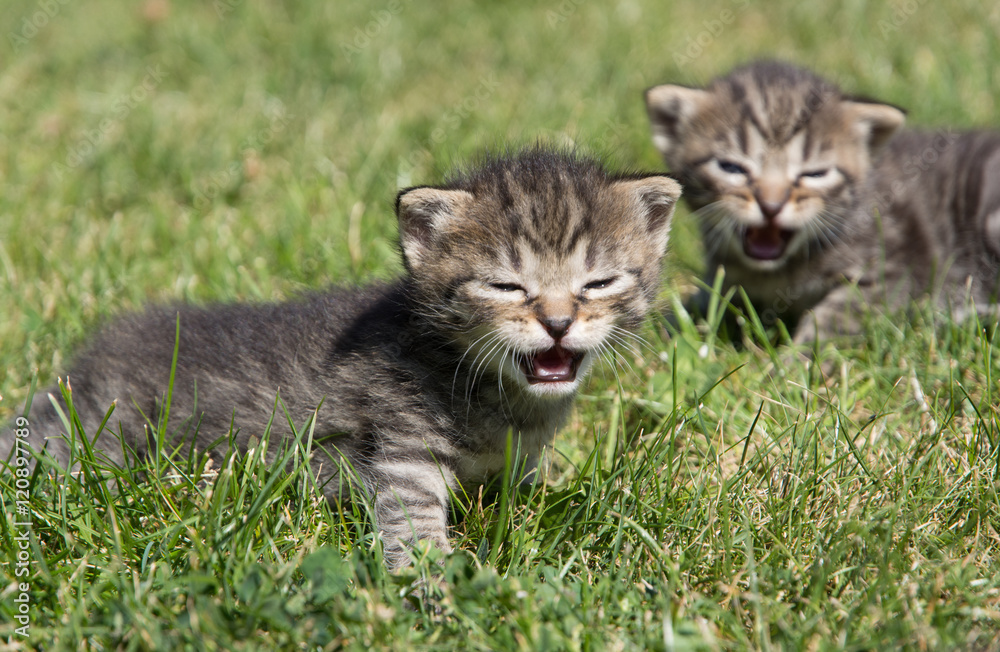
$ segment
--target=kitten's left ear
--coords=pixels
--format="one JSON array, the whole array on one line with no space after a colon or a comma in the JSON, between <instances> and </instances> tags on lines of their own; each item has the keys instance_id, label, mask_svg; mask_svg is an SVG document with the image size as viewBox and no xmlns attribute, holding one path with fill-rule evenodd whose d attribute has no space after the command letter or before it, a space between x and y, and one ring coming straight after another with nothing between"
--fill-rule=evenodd
<instances>
[{"instance_id":1,"label":"kitten's left ear","mask_svg":"<svg viewBox=\"0 0 1000 652\"><path fill-rule=\"evenodd\" d=\"M669 157L683 137L683 133L687 125L710 101L712 96L709 91L672 84L665 84L649 88L645 93L645 100L651 127L653 143L663 156Z\"/></svg>"},{"instance_id":2,"label":"kitten's left ear","mask_svg":"<svg viewBox=\"0 0 1000 652\"><path fill-rule=\"evenodd\" d=\"M666 244L671 221L677 202L681 195L682 187L677 181L667 175L653 175L646 177L616 181L612 187L631 203L630 208L644 219L647 231L663 248Z\"/></svg>"},{"instance_id":3,"label":"kitten's left ear","mask_svg":"<svg viewBox=\"0 0 1000 652\"><path fill-rule=\"evenodd\" d=\"M866 137L871 150L879 150L889 139L905 123L906 115L904 111L891 105L873 102L846 100L841 103L841 107L850 123Z\"/></svg>"},{"instance_id":4,"label":"kitten's left ear","mask_svg":"<svg viewBox=\"0 0 1000 652\"><path fill-rule=\"evenodd\" d=\"M429 251L442 231L459 220L475 197L471 193L461 190L446 190L429 187L416 187L402 190L397 197L396 208L399 226L400 241L406 266L411 272L426 260Z\"/></svg>"}]
</instances>

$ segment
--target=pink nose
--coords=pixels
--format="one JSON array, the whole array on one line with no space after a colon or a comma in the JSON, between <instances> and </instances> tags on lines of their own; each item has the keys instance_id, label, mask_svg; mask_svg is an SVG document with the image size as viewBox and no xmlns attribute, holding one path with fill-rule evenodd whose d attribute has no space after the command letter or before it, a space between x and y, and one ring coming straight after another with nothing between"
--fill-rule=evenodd
<instances>
[{"instance_id":1,"label":"pink nose","mask_svg":"<svg viewBox=\"0 0 1000 652\"><path fill-rule=\"evenodd\" d=\"M768 201L758 197L757 202L763 215L767 221L773 221L780 212L785 204L785 201Z\"/></svg>"}]
</instances>

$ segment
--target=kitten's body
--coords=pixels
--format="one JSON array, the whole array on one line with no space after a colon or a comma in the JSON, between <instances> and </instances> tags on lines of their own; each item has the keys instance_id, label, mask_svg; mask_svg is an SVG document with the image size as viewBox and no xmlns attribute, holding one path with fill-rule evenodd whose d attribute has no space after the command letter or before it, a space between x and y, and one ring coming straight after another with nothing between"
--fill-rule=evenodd
<instances>
[{"instance_id":1,"label":"kitten's body","mask_svg":"<svg viewBox=\"0 0 1000 652\"><path fill-rule=\"evenodd\" d=\"M594 162L541 150L488 161L485 166L440 188L414 188L400 194L397 210L407 275L394 284L328 292L290 303L180 309L180 343L168 428L176 443L193 433L202 446L238 427L240 446L268 427L277 393L297 428L315 414L315 437L324 444L312 461L331 501L345 496L338 457L348 462L374 509L390 566L405 564L407 542L426 538L447 551L447 504L458 483L480 483L503 468L507 434L513 428L516 448L532 462L552 440L594 355L616 337L613 330L638 326L657 290L661 258L679 185L664 176L613 178ZM127 444L142 456L154 446L145 432L143 413L155 422L168 381L178 310L156 309L115 322L100 334L69 372L75 408L92 437L112 400L118 401L109 429L125 433ZM49 437L49 452L64 465L69 457L60 422L48 399L40 396L34 404L29 426L37 448ZM110 459L122 463L119 443L105 432L98 444ZM291 434L281 408L273 419L272 443Z\"/></svg>"},{"instance_id":2,"label":"kitten's body","mask_svg":"<svg viewBox=\"0 0 1000 652\"><path fill-rule=\"evenodd\" d=\"M982 311L996 301L1000 253L1000 135L992 133L929 133L899 129L905 118L895 107L846 97L835 86L805 70L767 61L738 69L701 90L668 85L649 89L647 99L655 141L671 169L687 187L686 198L700 216L710 278L724 265L726 289L741 285L765 323L781 319L793 328L797 341L859 330L860 303L895 306L926 291L954 311L962 312L971 298Z\"/></svg>"}]
</instances>

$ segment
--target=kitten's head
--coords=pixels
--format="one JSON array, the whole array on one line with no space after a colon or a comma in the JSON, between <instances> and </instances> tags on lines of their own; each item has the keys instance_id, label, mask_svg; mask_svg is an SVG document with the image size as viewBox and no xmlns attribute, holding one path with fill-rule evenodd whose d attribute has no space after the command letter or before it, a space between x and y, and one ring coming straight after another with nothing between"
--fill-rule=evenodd
<instances>
[{"instance_id":1,"label":"kitten's head","mask_svg":"<svg viewBox=\"0 0 1000 652\"><path fill-rule=\"evenodd\" d=\"M684 182L687 201L699 212L708 250L718 260L739 260L749 267L764 270L777 269L796 256L802 257L840 238L852 226L846 221L858 200L859 186L871 166L872 157L904 121L904 112L892 106L845 97L836 86L803 69L776 62L758 62L738 69L700 89L671 85L655 86L645 93L654 142L671 170Z\"/></svg>"},{"instance_id":2,"label":"kitten's head","mask_svg":"<svg viewBox=\"0 0 1000 652\"><path fill-rule=\"evenodd\" d=\"M573 393L596 355L623 337L624 331L640 324L657 293L672 214L681 189L679 183L664 175L610 175L599 163L571 154L534 149L517 154L490 157L479 167L439 187L418 187L401 191L397 201L401 246L418 307L438 325L449 332L466 352L464 360L474 377L488 370L516 383L527 395L559 397Z\"/></svg>"}]
</instances>

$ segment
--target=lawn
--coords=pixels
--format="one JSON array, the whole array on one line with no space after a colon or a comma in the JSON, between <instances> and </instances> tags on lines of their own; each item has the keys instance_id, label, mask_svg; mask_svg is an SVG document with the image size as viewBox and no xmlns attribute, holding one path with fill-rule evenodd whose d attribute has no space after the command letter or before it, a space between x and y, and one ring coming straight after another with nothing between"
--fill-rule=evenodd
<instances>
[{"instance_id":1,"label":"lawn","mask_svg":"<svg viewBox=\"0 0 1000 652\"><path fill-rule=\"evenodd\" d=\"M420 560L410 572L386 574L365 513L339 513L319 498L300 460L309 432L287 451L289 473L259 459L260 446L213 468L202 458L113 471L85 458L83 474L69 479L30 477L30 535L24 540L13 475L0 474L0 649L470 649L474 650L999 649L1000 640L1000 353L992 347L995 324L954 323L922 306L903 318L872 317L863 339L824 343L813 364L758 339L739 347L685 321L671 334L659 318L642 333L647 345L591 378L537 485L517 492L500 482L498 501L471 488L454 512L456 554ZM698 84L751 57L779 57L811 66L852 90L906 107L911 125L994 125L1000 108L1000 5L982 0L889 3L716 0L688 3L650 0L477 3L463 2L252 0L6 0L0 21L0 279L0 423L16 418L36 383L39 400L101 321L150 303L278 300L333 283L353 284L400 274L392 203L399 187L434 182L484 148L541 142L576 146L620 168L662 169L648 135L642 90L665 81ZM665 308L693 290L702 265L691 216L679 210L662 297ZM28 541L29 564L17 566L21 540ZM441 560L444 581L427 580ZM26 603L29 625L16 621Z\"/></svg>"}]
</instances>

